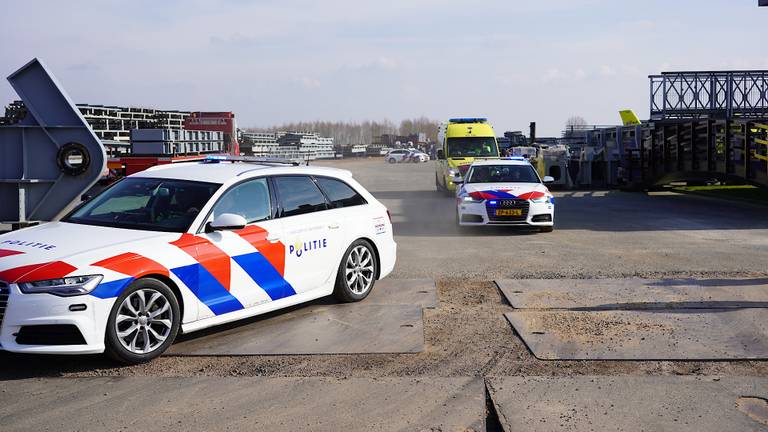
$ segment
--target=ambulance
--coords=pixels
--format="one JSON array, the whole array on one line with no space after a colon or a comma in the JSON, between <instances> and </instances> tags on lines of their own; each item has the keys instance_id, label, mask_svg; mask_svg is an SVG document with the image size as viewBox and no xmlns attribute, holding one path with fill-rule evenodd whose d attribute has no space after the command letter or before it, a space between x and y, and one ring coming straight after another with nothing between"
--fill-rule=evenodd
<instances>
[{"instance_id":1,"label":"ambulance","mask_svg":"<svg viewBox=\"0 0 768 432\"><path fill-rule=\"evenodd\" d=\"M475 160L490 159L498 159L500 154L494 131L486 118L454 118L445 123L441 124L438 133L438 144L435 182L437 190L455 193L456 189L454 179L463 177L471 165Z\"/></svg>"}]
</instances>

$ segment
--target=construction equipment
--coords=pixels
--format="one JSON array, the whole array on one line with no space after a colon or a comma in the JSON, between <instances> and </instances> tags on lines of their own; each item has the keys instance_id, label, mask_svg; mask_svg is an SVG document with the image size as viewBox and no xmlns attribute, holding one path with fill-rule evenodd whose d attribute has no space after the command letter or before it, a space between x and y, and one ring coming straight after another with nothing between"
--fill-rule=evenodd
<instances>
[{"instance_id":1,"label":"construction equipment","mask_svg":"<svg viewBox=\"0 0 768 432\"><path fill-rule=\"evenodd\" d=\"M74 104L42 61L35 58L7 78L26 108L26 115L17 123L0 127L0 202L5 203L0 208L0 222L10 224L15 228L56 219L75 201L98 181L106 169L105 149Z\"/></svg>"}]
</instances>

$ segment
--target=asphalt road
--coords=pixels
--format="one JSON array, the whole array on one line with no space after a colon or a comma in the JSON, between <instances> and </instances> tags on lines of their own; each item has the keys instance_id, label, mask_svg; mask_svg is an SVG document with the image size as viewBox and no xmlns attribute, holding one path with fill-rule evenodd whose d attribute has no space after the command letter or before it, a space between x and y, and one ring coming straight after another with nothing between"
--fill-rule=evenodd
<instances>
[{"instance_id":1,"label":"asphalt road","mask_svg":"<svg viewBox=\"0 0 768 432\"><path fill-rule=\"evenodd\" d=\"M347 169L391 210L398 247L398 262L391 279L427 278L436 280L440 307L423 311L425 352L410 354L233 356L185 357L164 356L146 365L123 367L99 357L37 357L0 354L0 420L4 430L91 430L129 428L183 430L313 429L318 430L496 430L514 425L517 418L530 429L574 425L581 431L593 418L563 423L563 415L572 416L569 406L579 401L579 385L558 401L556 392L547 389L548 407L518 418L515 410L530 410L531 403L499 383L520 383L508 377L550 376L570 382L597 382L598 378L611 377L612 386L621 387L623 378L661 377L672 387L678 374L691 378L679 392L706 395L714 378L768 376L768 361L695 362L691 361L538 361L512 330L503 315L512 310L492 280L525 278L728 277L768 277L768 208L669 193L650 194L613 191L556 191L556 226L553 233L500 227L459 230L454 221L454 199L434 191L434 163L389 165L378 159L319 162ZM715 407L737 405L736 399L672 398L649 401L645 409L714 417ZM763 408L758 399L745 421L740 412L728 414L759 428ZM767 392L763 380L752 396L765 397ZM685 430L688 423L651 423L659 428L674 424ZM592 409L577 415L602 416L604 412ZM723 430L723 423L712 420L712 430ZM599 396L600 386L591 386L590 391ZM677 416L666 416L668 422L677 422ZM708 386L696 387L700 377ZM39 402L41 415L32 408ZM708 424L700 420L689 425Z\"/></svg>"}]
</instances>

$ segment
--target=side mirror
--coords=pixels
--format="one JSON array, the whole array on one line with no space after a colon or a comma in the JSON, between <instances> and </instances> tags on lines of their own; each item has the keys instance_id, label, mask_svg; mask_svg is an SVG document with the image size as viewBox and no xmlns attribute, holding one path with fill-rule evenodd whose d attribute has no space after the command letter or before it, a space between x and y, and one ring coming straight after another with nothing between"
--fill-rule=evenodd
<instances>
[{"instance_id":1,"label":"side mirror","mask_svg":"<svg viewBox=\"0 0 768 432\"><path fill-rule=\"evenodd\" d=\"M459 176L455 177L452 180L454 184L459 185L464 183L463 178Z\"/></svg>"},{"instance_id":2,"label":"side mirror","mask_svg":"<svg viewBox=\"0 0 768 432\"><path fill-rule=\"evenodd\" d=\"M442 149L438 149L440 150L437 150L437 159L439 160L443 160L445 159L445 155L443 150Z\"/></svg>"},{"instance_id":3,"label":"side mirror","mask_svg":"<svg viewBox=\"0 0 768 432\"><path fill-rule=\"evenodd\" d=\"M240 215L229 213L223 213L215 218L213 221L208 223L206 227L206 232L243 229L247 224L246 219Z\"/></svg>"},{"instance_id":4,"label":"side mirror","mask_svg":"<svg viewBox=\"0 0 768 432\"><path fill-rule=\"evenodd\" d=\"M556 180L551 176L545 176L543 179L543 181L545 184L552 183Z\"/></svg>"}]
</instances>

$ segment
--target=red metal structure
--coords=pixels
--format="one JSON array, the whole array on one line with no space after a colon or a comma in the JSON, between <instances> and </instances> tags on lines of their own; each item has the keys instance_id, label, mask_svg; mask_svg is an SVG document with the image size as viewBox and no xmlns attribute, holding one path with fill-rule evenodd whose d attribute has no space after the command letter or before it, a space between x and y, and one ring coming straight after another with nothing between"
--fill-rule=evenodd
<instances>
[{"instance_id":1,"label":"red metal structure","mask_svg":"<svg viewBox=\"0 0 768 432\"><path fill-rule=\"evenodd\" d=\"M240 156L239 145L237 138L235 116L233 112L193 112L190 116L186 118L184 128L188 130L222 131L225 135L225 142L227 145L227 153L236 156Z\"/></svg>"}]
</instances>

